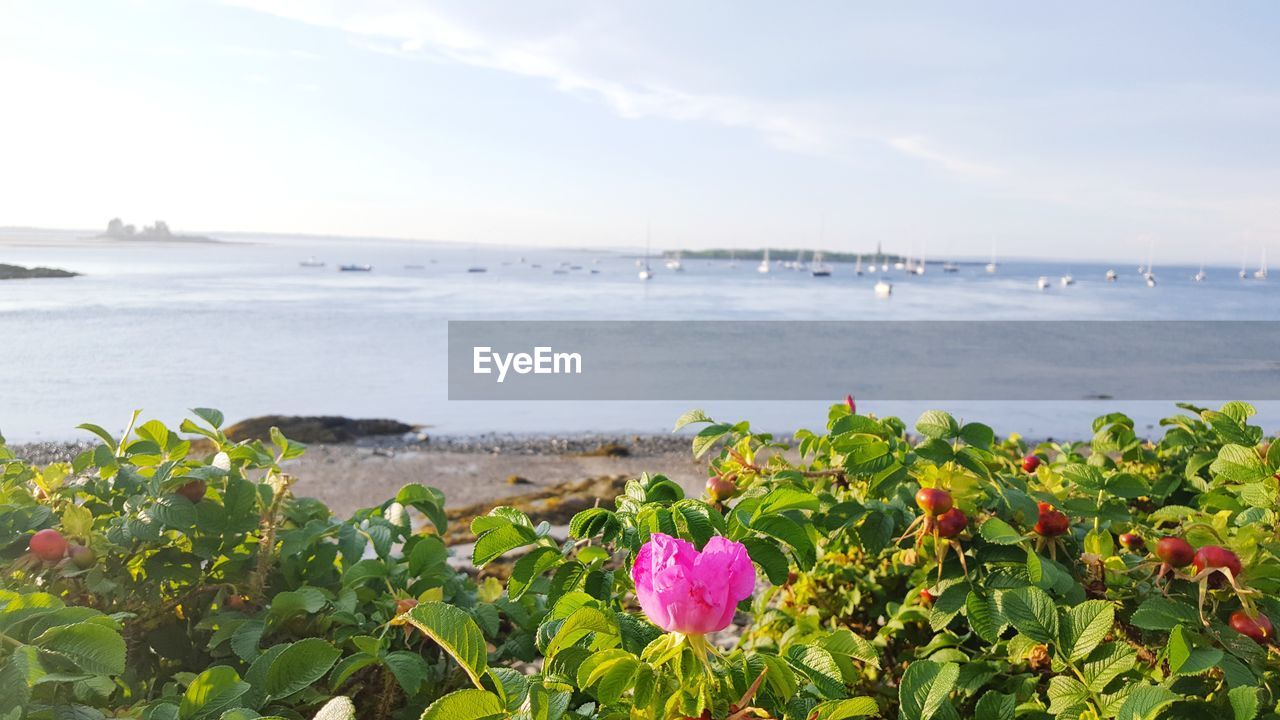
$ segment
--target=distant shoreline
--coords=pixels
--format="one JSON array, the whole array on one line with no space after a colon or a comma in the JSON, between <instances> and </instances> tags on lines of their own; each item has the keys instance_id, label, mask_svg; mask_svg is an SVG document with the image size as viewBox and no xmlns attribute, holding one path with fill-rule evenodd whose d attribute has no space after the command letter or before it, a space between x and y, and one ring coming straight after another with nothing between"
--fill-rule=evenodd
<instances>
[{"instance_id":1,"label":"distant shoreline","mask_svg":"<svg viewBox=\"0 0 1280 720\"><path fill-rule=\"evenodd\" d=\"M55 278L67 278L79 276L78 273L57 268L41 267L29 267L5 264L0 264L0 280Z\"/></svg>"}]
</instances>

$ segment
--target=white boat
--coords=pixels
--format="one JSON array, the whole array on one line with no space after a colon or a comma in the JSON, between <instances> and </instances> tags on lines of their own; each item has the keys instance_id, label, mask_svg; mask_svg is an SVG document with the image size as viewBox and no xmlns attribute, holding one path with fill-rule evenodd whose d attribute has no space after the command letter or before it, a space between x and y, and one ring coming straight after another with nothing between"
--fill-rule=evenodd
<instances>
[{"instance_id":1,"label":"white boat","mask_svg":"<svg viewBox=\"0 0 1280 720\"><path fill-rule=\"evenodd\" d=\"M728 267L731 269L737 268L736 257L736 251L731 249L731 254Z\"/></svg>"},{"instance_id":2,"label":"white boat","mask_svg":"<svg viewBox=\"0 0 1280 720\"><path fill-rule=\"evenodd\" d=\"M792 269L799 271L803 271L806 267L804 260L804 252L802 249L798 254L796 260L791 264Z\"/></svg>"},{"instance_id":3,"label":"white boat","mask_svg":"<svg viewBox=\"0 0 1280 720\"><path fill-rule=\"evenodd\" d=\"M1068 273L1060 278L1060 282L1063 287L1067 287L1073 285L1075 281L1072 275Z\"/></svg>"},{"instance_id":4,"label":"white boat","mask_svg":"<svg viewBox=\"0 0 1280 720\"><path fill-rule=\"evenodd\" d=\"M1255 271L1253 274L1254 279L1265 280L1268 278L1267 257L1266 249L1265 246L1262 250L1261 262L1259 270Z\"/></svg>"},{"instance_id":5,"label":"white boat","mask_svg":"<svg viewBox=\"0 0 1280 720\"><path fill-rule=\"evenodd\" d=\"M889 269L889 264L886 262L881 264L880 268L881 272L887 272Z\"/></svg>"},{"instance_id":6,"label":"white boat","mask_svg":"<svg viewBox=\"0 0 1280 720\"><path fill-rule=\"evenodd\" d=\"M916 264L912 265L911 272L918 276L923 276L926 270L925 261L923 255L922 255Z\"/></svg>"},{"instance_id":7,"label":"white boat","mask_svg":"<svg viewBox=\"0 0 1280 720\"><path fill-rule=\"evenodd\" d=\"M1149 254L1145 270L1141 270L1147 286L1154 288L1157 284L1154 269L1153 257L1154 253L1154 238L1149 243Z\"/></svg>"},{"instance_id":8,"label":"white boat","mask_svg":"<svg viewBox=\"0 0 1280 720\"><path fill-rule=\"evenodd\" d=\"M761 262L757 267L757 273L766 274L770 272L769 248L765 248L763 255L763 258Z\"/></svg>"},{"instance_id":9,"label":"white boat","mask_svg":"<svg viewBox=\"0 0 1280 720\"><path fill-rule=\"evenodd\" d=\"M683 268L681 260L681 255L678 251L673 258L667 260L665 264L667 269L678 272L682 272L684 268Z\"/></svg>"},{"instance_id":10,"label":"white boat","mask_svg":"<svg viewBox=\"0 0 1280 720\"><path fill-rule=\"evenodd\" d=\"M343 264L338 267L339 271L344 272L369 272L373 269L372 265L364 264Z\"/></svg>"},{"instance_id":11,"label":"white boat","mask_svg":"<svg viewBox=\"0 0 1280 720\"><path fill-rule=\"evenodd\" d=\"M862 260L861 255L858 255L856 260L855 267L854 271L856 276L861 276L863 273Z\"/></svg>"},{"instance_id":12,"label":"white boat","mask_svg":"<svg viewBox=\"0 0 1280 720\"><path fill-rule=\"evenodd\" d=\"M874 287L875 297L886 298L891 296L893 288L893 285L883 280L879 280Z\"/></svg>"},{"instance_id":13,"label":"white boat","mask_svg":"<svg viewBox=\"0 0 1280 720\"><path fill-rule=\"evenodd\" d=\"M985 267L985 271L988 273L993 274L997 272L998 267L996 259L996 244L993 243L991 256L991 260Z\"/></svg>"},{"instance_id":14,"label":"white boat","mask_svg":"<svg viewBox=\"0 0 1280 720\"><path fill-rule=\"evenodd\" d=\"M1242 252L1242 257L1241 268L1238 274L1239 278L1243 280L1248 278L1247 263L1247 247Z\"/></svg>"},{"instance_id":15,"label":"white boat","mask_svg":"<svg viewBox=\"0 0 1280 720\"><path fill-rule=\"evenodd\" d=\"M1153 288L1157 286L1156 278L1153 273L1147 273L1145 276L1145 280L1148 287L1152 287Z\"/></svg>"},{"instance_id":16,"label":"white boat","mask_svg":"<svg viewBox=\"0 0 1280 720\"><path fill-rule=\"evenodd\" d=\"M815 251L813 255L813 261L811 265L811 274L815 277L829 277L832 273L832 268L823 261L823 254L819 252Z\"/></svg>"},{"instance_id":17,"label":"white boat","mask_svg":"<svg viewBox=\"0 0 1280 720\"><path fill-rule=\"evenodd\" d=\"M959 267L951 261L948 261L943 264L942 269L943 273L959 273Z\"/></svg>"},{"instance_id":18,"label":"white boat","mask_svg":"<svg viewBox=\"0 0 1280 720\"><path fill-rule=\"evenodd\" d=\"M1202 263L1199 270L1193 277L1193 281L1199 283L1204 282L1207 277L1205 273L1203 264Z\"/></svg>"},{"instance_id":19,"label":"white boat","mask_svg":"<svg viewBox=\"0 0 1280 720\"><path fill-rule=\"evenodd\" d=\"M298 262L301 267L314 268L324 267L326 262L318 260L315 256L311 256L306 260Z\"/></svg>"},{"instance_id":20,"label":"white boat","mask_svg":"<svg viewBox=\"0 0 1280 720\"><path fill-rule=\"evenodd\" d=\"M1050 284L1049 278L1045 276L1040 276L1037 281L1037 286L1039 290L1045 290L1049 288Z\"/></svg>"},{"instance_id":21,"label":"white boat","mask_svg":"<svg viewBox=\"0 0 1280 720\"><path fill-rule=\"evenodd\" d=\"M642 281L647 281L651 279L653 274L649 265L649 259L651 243L651 223L646 230L646 248L643 262L638 273L638 278Z\"/></svg>"},{"instance_id":22,"label":"white boat","mask_svg":"<svg viewBox=\"0 0 1280 720\"><path fill-rule=\"evenodd\" d=\"M1118 276L1114 269L1109 269L1106 273L1105 277L1106 281L1110 282L1114 282L1117 280Z\"/></svg>"}]
</instances>

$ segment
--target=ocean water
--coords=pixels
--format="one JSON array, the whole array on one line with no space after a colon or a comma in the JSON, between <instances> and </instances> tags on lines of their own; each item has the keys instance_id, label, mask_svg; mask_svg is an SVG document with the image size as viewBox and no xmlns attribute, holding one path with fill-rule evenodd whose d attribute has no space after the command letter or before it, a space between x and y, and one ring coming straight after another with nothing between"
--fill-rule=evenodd
<instances>
[{"instance_id":1,"label":"ocean water","mask_svg":"<svg viewBox=\"0 0 1280 720\"><path fill-rule=\"evenodd\" d=\"M192 406L218 407L232 420L267 413L393 417L451 435L481 433L664 432L685 409L701 406L718 419L750 419L756 427L781 432L824 424L825 404L806 402L449 402L445 380L445 332L448 319L697 320L1065 320L1280 319L1280 281L1240 281L1237 268L1207 268L1207 282L1192 282L1196 267L1156 267L1159 285L1148 289L1130 259L1108 265L1038 261L1004 261L994 276L973 262L951 275L932 263L923 277L890 268L893 297L878 300L871 289L881 273L855 276L851 265L833 264L834 276L822 279L777 265L769 274L756 273L756 263L687 259L677 274L653 259L654 280L638 281L635 252L458 245L363 239L228 235L218 244L158 244L83 240L71 231L0 231L0 263L61 267L83 273L81 278L0 282L0 429L10 441L74 438L80 421L118 429L138 407L148 416L175 423ZM1087 438L1092 417L1118 408L1132 414L1144 428L1177 411L1170 403L1079 402L946 403L957 416L1036 436ZM931 403L864 403L865 410L913 419ZM1261 422L1275 431L1280 407L1261 402ZM339 263L372 264L370 273L336 272ZM312 256L327 263L322 269L299 266ZM1053 282L1047 292L1036 289L1039 275ZM1114 284L1103 279L1110 267L1121 276ZM1068 288L1058 283L1069 272L1077 282ZM732 366L732 356L708 360ZM468 273L477 264L488 272Z\"/></svg>"}]
</instances>

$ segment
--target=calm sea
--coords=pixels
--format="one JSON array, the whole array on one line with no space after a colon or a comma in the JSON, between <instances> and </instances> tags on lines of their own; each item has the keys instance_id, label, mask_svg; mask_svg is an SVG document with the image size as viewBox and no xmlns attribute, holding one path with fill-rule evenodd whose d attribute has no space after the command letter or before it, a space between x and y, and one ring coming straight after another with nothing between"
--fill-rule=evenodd
<instances>
[{"instance_id":1,"label":"calm sea","mask_svg":"<svg viewBox=\"0 0 1280 720\"><path fill-rule=\"evenodd\" d=\"M878 300L871 290L879 275L854 276L851 265L835 264L828 279L776 265L767 276L756 272L756 263L686 259L683 272L671 272L654 259L655 278L646 284L637 280L635 253L435 244L356 239L230 236L221 244L158 244L76 240L76 233L9 231L0 232L0 263L62 267L85 274L70 280L0 281L0 429L10 441L74 438L80 421L120 428L135 407L171 423L195 406L220 407L230 419L270 413L390 417L431 426L436 433L663 432L682 411L698 405L720 419L751 419L756 427L779 431L823 425L823 403L738 402L524 403L448 402L445 384L445 322L452 319L802 320L1004 319L1029 322L1070 319L1280 319L1280 279L1240 281L1237 268L1207 268L1208 281L1195 284L1193 267L1157 266L1158 287L1146 287L1132 258L1107 265L1005 261L992 276L977 262L946 274L935 263L919 278L891 268L892 298ZM1088 437L1091 417L1117 408L1132 413L1144 427L1177 410L1167 403L1096 402L947 404L961 417L1037 436ZM930 403L864 404L870 411L913 418ZM1266 404L1262 419L1270 431L1280 422L1280 406ZM372 273L337 272L339 263L371 264ZM1044 293L1035 287L1038 276L1048 276L1053 286ZM300 266L311 256L326 263L321 269ZM1117 270L1119 282L1104 282L1108 268ZM1064 273L1076 278L1069 288L1058 283Z\"/></svg>"}]
</instances>

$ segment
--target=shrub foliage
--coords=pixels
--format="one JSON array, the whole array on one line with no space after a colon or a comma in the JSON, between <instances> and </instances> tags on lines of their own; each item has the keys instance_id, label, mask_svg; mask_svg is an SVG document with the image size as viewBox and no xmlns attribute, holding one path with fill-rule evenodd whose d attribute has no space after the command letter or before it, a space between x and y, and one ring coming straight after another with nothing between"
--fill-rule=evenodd
<instances>
[{"instance_id":1,"label":"shrub foliage","mask_svg":"<svg viewBox=\"0 0 1280 720\"><path fill-rule=\"evenodd\" d=\"M164 720L287 718L563 719L768 718L803 720L879 717L921 720L1276 718L1278 668L1269 617L1280 618L1277 505L1280 447L1249 422L1254 408L1236 401L1215 410L1182 405L1155 440L1140 439L1130 418L1115 413L1095 420L1090 442L1036 445L931 410L912 426L833 405L824 432L800 431L790 443L691 411L676 427L694 426L693 453L709 459L708 493L694 498L661 474L633 479L619 498L578 514L567 529L538 524L514 508L499 508L473 522L471 548L446 548L444 496L430 487L409 484L385 502L339 520L322 503L296 495L288 463L305 449L274 431L269 442L227 440L219 412L201 408L175 432L157 421L131 425L121 438L87 424L100 443L69 462L35 468L0 446L0 720L124 717ZM663 633L638 607L630 570L640 548L659 531L702 547L717 535L743 545L760 581L728 630L708 637ZM192 438L213 444L213 452L192 453Z\"/></svg>"}]
</instances>

